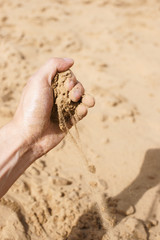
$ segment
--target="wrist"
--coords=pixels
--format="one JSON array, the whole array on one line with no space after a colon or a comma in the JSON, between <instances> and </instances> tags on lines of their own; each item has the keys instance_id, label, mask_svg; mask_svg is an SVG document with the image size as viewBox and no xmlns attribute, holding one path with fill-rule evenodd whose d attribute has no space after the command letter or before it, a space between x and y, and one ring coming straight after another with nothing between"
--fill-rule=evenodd
<instances>
[{"instance_id":1,"label":"wrist","mask_svg":"<svg viewBox=\"0 0 160 240\"><path fill-rule=\"evenodd\" d=\"M12 120L5 126L5 131L7 136L10 136L10 140L9 143L10 147L13 146L14 146L14 151L16 152L20 162L22 160L28 158L28 162L32 162L36 159L34 159L34 155L32 153L32 145L25 136L22 127L17 124L16 121Z\"/></svg>"},{"instance_id":2,"label":"wrist","mask_svg":"<svg viewBox=\"0 0 160 240\"><path fill-rule=\"evenodd\" d=\"M27 158L30 163L30 164L43 155L44 153L43 149L39 146L38 141L39 140L34 138L36 137L29 135L31 134L27 134L26 129L14 119L8 124L8 127L12 133L12 138L16 139L15 140L15 145L18 146L18 150L20 154L19 154L21 158L25 159Z\"/></svg>"},{"instance_id":3,"label":"wrist","mask_svg":"<svg viewBox=\"0 0 160 240\"><path fill-rule=\"evenodd\" d=\"M21 129L17 128L13 121L10 122L0 129L1 149L3 149L3 151L1 151L0 160L0 198L2 197L9 188L16 180L31 164L35 159L34 153L33 155L32 152L32 148L26 141L23 137L21 133Z\"/></svg>"}]
</instances>

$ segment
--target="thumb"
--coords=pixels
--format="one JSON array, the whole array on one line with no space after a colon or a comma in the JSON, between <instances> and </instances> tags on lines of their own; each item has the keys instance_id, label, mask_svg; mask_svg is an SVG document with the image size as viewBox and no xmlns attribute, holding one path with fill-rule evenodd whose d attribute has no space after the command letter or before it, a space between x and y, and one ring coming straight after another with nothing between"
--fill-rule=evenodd
<instances>
[{"instance_id":1,"label":"thumb","mask_svg":"<svg viewBox=\"0 0 160 240\"><path fill-rule=\"evenodd\" d=\"M36 81L40 82L43 81L47 81L51 86L51 82L54 77L55 76L57 72L62 72L68 70L74 63L73 59L69 58L50 58L52 59L48 60L46 64L40 68L38 72L34 75L33 80Z\"/></svg>"}]
</instances>

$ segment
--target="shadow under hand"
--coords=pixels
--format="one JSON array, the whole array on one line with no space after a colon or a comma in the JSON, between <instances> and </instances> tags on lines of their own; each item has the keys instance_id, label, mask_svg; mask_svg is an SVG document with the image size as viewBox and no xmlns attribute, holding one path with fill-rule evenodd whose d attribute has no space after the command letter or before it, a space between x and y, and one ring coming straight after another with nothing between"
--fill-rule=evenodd
<instances>
[{"instance_id":1,"label":"shadow under hand","mask_svg":"<svg viewBox=\"0 0 160 240\"><path fill-rule=\"evenodd\" d=\"M160 149L151 149L146 152L142 166L140 171L138 175L132 183L116 196L107 200L107 204L110 212L116 215L116 223L118 223L126 216L134 213L136 204L141 198L147 190L154 187L160 183Z\"/></svg>"},{"instance_id":2,"label":"shadow under hand","mask_svg":"<svg viewBox=\"0 0 160 240\"><path fill-rule=\"evenodd\" d=\"M94 205L90 210L84 213L78 220L76 224L77 225L73 227L70 234L66 240L102 240L103 236L105 233L105 231L102 225L102 223L98 211Z\"/></svg>"}]
</instances>

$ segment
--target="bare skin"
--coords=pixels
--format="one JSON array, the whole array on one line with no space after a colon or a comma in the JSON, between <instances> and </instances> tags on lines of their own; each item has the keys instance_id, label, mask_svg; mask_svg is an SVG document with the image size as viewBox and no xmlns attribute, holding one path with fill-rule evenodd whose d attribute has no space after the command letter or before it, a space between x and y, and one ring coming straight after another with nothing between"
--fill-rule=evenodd
<instances>
[{"instance_id":1,"label":"bare skin","mask_svg":"<svg viewBox=\"0 0 160 240\"><path fill-rule=\"evenodd\" d=\"M60 130L58 124L51 122L50 118L53 105L53 93L51 87L51 82L57 71L62 72L68 70L73 64L73 59L52 58L45 65L41 67L39 71L31 77L23 91L19 105L12 121L0 129L0 146L1 150L0 169L0 198L4 195L16 180L33 162L56 146L65 137L65 133ZM82 102L77 109L77 115L79 120L86 116L88 108L94 106L94 101L93 97L84 94L84 89L81 83L78 82L74 75L66 84L66 89L70 91L69 96L72 101L77 102L84 95Z\"/></svg>"}]
</instances>

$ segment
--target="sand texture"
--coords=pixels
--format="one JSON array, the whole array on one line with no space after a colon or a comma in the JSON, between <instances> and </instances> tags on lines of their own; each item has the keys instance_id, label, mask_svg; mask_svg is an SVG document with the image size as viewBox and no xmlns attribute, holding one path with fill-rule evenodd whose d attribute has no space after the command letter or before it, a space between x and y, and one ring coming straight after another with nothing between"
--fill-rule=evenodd
<instances>
[{"instance_id":1,"label":"sand texture","mask_svg":"<svg viewBox=\"0 0 160 240\"><path fill-rule=\"evenodd\" d=\"M19 178L8 192L0 201L0 240L46 240L50 239L59 240L160 240L160 40L160 0L47 0L43 1L33 0L24 1L18 0L0 0L0 126L4 125L12 118L27 80L35 71L51 57L70 57L75 60L75 64L71 69L90 94L95 95L96 103L94 108L90 110L87 117L78 124L79 133L83 151L89 163L89 171L83 170L83 157L69 135L54 149L37 161ZM101 199L101 209L104 214L104 224L95 203L95 199ZM74 129L70 133L77 139Z\"/></svg>"},{"instance_id":2,"label":"sand texture","mask_svg":"<svg viewBox=\"0 0 160 240\"><path fill-rule=\"evenodd\" d=\"M71 71L72 70L67 70L67 71L59 73L58 72L52 81L52 83L51 87L53 88L54 102L54 108L52 109L52 113L51 118L53 122L58 122L59 126L62 131L68 132L68 126L69 122L71 125L71 121L75 122L74 120L76 117L76 107L78 106L81 101L81 100L78 102L74 102L70 100L69 95L69 91L66 90L65 84L67 80L71 79L73 74Z\"/></svg>"}]
</instances>

